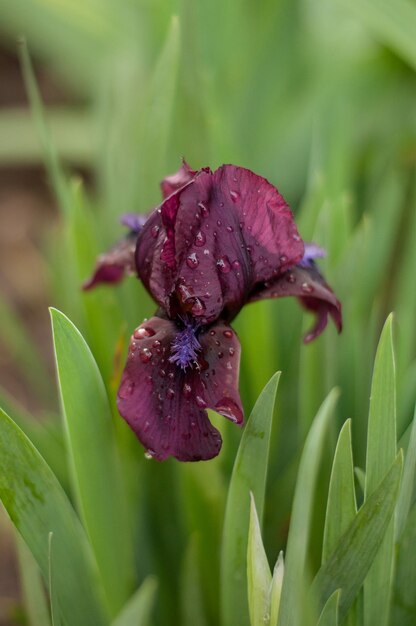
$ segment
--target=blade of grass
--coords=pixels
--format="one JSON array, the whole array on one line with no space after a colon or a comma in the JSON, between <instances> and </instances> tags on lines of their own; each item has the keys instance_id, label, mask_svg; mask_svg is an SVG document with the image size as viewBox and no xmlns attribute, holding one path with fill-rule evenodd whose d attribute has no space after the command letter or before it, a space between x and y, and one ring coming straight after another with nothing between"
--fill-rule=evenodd
<instances>
[{"instance_id":1,"label":"blade of grass","mask_svg":"<svg viewBox=\"0 0 416 626\"><path fill-rule=\"evenodd\" d=\"M317 626L338 626L339 622L338 616L339 610L339 603L341 591L342 590L338 589L330 596L325 605L320 616Z\"/></svg>"},{"instance_id":2,"label":"blade of grass","mask_svg":"<svg viewBox=\"0 0 416 626\"><path fill-rule=\"evenodd\" d=\"M130 599L112 624L112 626L149 626L151 615L155 601L157 587L157 583L156 579L152 577L147 577L140 587Z\"/></svg>"},{"instance_id":3,"label":"blade of grass","mask_svg":"<svg viewBox=\"0 0 416 626\"><path fill-rule=\"evenodd\" d=\"M261 535L260 523L258 518L253 494L250 494L251 498L250 505L250 519L248 536L247 555L247 568L248 600L250 620L251 626L264 626L270 621L270 588L272 581L272 576L270 570Z\"/></svg>"},{"instance_id":4,"label":"blade of grass","mask_svg":"<svg viewBox=\"0 0 416 626\"><path fill-rule=\"evenodd\" d=\"M120 470L120 462L116 448L111 411L103 382L94 358L80 333L65 315L55 309L50 309L59 386L73 474L75 494L79 509L96 555L111 610L114 615L120 610L129 596L134 577L133 572L131 533L128 522L124 488Z\"/></svg>"},{"instance_id":5,"label":"blade of grass","mask_svg":"<svg viewBox=\"0 0 416 626\"><path fill-rule=\"evenodd\" d=\"M416 561L415 557L416 549L416 509L415 505L411 511L397 547L397 555L391 613L391 626L413 626L416 622Z\"/></svg>"},{"instance_id":6,"label":"blade of grass","mask_svg":"<svg viewBox=\"0 0 416 626\"><path fill-rule=\"evenodd\" d=\"M335 452L329 488L323 542L322 563L325 563L329 556L332 552L339 539L356 515L357 509L355 494L351 433L351 421L347 420L341 430L339 436Z\"/></svg>"},{"instance_id":7,"label":"blade of grass","mask_svg":"<svg viewBox=\"0 0 416 626\"><path fill-rule=\"evenodd\" d=\"M201 581L201 576L199 556L200 549L199 542L199 535L193 534L191 537L184 556L181 581L181 626L207 626L208 622L205 615L203 592Z\"/></svg>"},{"instance_id":8,"label":"blade of grass","mask_svg":"<svg viewBox=\"0 0 416 626\"><path fill-rule=\"evenodd\" d=\"M339 393L335 388L329 394L321 406L313 422L306 440L300 463L293 502L291 520L286 552L285 567L280 605L278 626L296 626L301 623L301 618L304 601L305 572L307 557L307 552L312 516L314 496L325 438L334 410Z\"/></svg>"},{"instance_id":9,"label":"blade of grass","mask_svg":"<svg viewBox=\"0 0 416 626\"><path fill-rule=\"evenodd\" d=\"M21 588L26 615L28 619L29 626L50 626L51 622L46 595L40 570L33 556L20 535L17 532L15 536L18 557Z\"/></svg>"},{"instance_id":10,"label":"blade of grass","mask_svg":"<svg viewBox=\"0 0 416 626\"><path fill-rule=\"evenodd\" d=\"M49 577L48 581L49 585L49 591L51 612L52 626L62 626L61 616L59 607L59 603L56 591L55 582L55 567L53 549L53 532L50 532L48 538L49 573Z\"/></svg>"},{"instance_id":11,"label":"blade of grass","mask_svg":"<svg viewBox=\"0 0 416 626\"><path fill-rule=\"evenodd\" d=\"M402 470L403 456L400 452L390 469L380 484L367 499L348 528L340 539L332 554L318 572L313 583L311 593L319 608L323 608L329 597L338 589L342 590L339 605L339 620L342 621L353 602L372 564L388 528L397 500Z\"/></svg>"},{"instance_id":12,"label":"blade of grass","mask_svg":"<svg viewBox=\"0 0 416 626\"><path fill-rule=\"evenodd\" d=\"M278 372L270 380L259 397L245 428L234 465L228 493L224 525L221 570L221 598L222 626L249 625L247 592L245 584L247 562L247 543L249 523L250 490L253 494L257 503L259 519L262 520L272 421L275 398L280 372Z\"/></svg>"},{"instance_id":13,"label":"blade of grass","mask_svg":"<svg viewBox=\"0 0 416 626\"><path fill-rule=\"evenodd\" d=\"M411 507L414 493L416 464L416 407L411 428L411 432L409 441L405 456L403 475L400 492L396 509L396 522L395 527L396 541L399 539L407 522L408 515Z\"/></svg>"},{"instance_id":14,"label":"blade of grass","mask_svg":"<svg viewBox=\"0 0 416 626\"><path fill-rule=\"evenodd\" d=\"M61 610L67 626L108 626L103 592L96 563L92 551L77 517L65 494L52 472L38 452L23 433L4 412L0 410L0 497L12 521L30 549L38 564L46 581L48 577L49 567L48 533L52 531L56 539L56 571L55 584Z\"/></svg>"},{"instance_id":15,"label":"blade of grass","mask_svg":"<svg viewBox=\"0 0 416 626\"><path fill-rule=\"evenodd\" d=\"M396 456L396 389L395 366L392 331L392 314L387 319L381 335L375 359L371 393L368 426L365 495L365 501L381 481ZM376 624L380 626L386 626L388 622L394 549L394 519L386 533L379 551L364 583L364 622L365 626Z\"/></svg>"}]
</instances>

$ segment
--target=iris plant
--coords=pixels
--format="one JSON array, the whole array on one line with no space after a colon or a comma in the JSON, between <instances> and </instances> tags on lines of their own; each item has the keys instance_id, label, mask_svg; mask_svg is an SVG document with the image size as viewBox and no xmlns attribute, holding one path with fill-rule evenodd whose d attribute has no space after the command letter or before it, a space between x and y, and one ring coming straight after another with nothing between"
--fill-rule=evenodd
<instances>
[{"instance_id":1,"label":"iris plant","mask_svg":"<svg viewBox=\"0 0 416 626\"><path fill-rule=\"evenodd\" d=\"M101 282L119 282L126 273L136 273L159 306L155 315L137 328L131 338L128 356L118 393L118 409L149 453L160 461L172 455L183 462L210 459L219 453L222 441L220 434L209 421L206 409L211 408L241 426L244 418L238 387L240 355L240 343L230 324L245 304L259 299L296 296L305 308L315 313L317 322L303 340L309 342L323 332L330 314L339 332L342 326L341 305L317 268L314 259L325 254L322 249L312 244L304 244L297 230L291 211L280 193L265 179L244 168L226 164L213 172L208 167L195 172L185 162L177 173L164 179L161 184L163 200L148 216L126 215L122 221L129 229L129 234L107 253L99 257L94 275L83 287L88 289Z\"/></svg>"}]
</instances>

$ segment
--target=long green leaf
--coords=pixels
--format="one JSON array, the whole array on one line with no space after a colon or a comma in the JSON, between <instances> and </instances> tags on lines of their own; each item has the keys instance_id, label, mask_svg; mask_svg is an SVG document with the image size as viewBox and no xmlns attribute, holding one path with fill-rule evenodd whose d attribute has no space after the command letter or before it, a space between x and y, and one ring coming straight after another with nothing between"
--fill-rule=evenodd
<instances>
[{"instance_id":1,"label":"long green leaf","mask_svg":"<svg viewBox=\"0 0 416 626\"><path fill-rule=\"evenodd\" d=\"M87 345L79 332L66 316L55 309L51 309L52 326L59 385L73 473L75 493L82 517L96 555L111 610L114 616L129 598L133 579L132 547L130 529L128 523L124 488L121 476L119 459L116 449L112 416L104 385L97 366Z\"/></svg>"},{"instance_id":2,"label":"long green leaf","mask_svg":"<svg viewBox=\"0 0 416 626\"><path fill-rule=\"evenodd\" d=\"M272 421L275 398L280 372L278 372L270 380L259 397L245 428L234 465L228 495L225 517L223 537L221 577L222 626L248 625L248 603L245 582L247 562L246 556L249 521L250 499L249 495L251 490L256 500L260 520L262 519Z\"/></svg>"},{"instance_id":3,"label":"long green leaf","mask_svg":"<svg viewBox=\"0 0 416 626\"><path fill-rule=\"evenodd\" d=\"M338 626L339 622L338 616L339 610L339 603L341 590L338 589L330 596L325 605L320 616L317 626Z\"/></svg>"},{"instance_id":4,"label":"long green leaf","mask_svg":"<svg viewBox=\"0 0 416 626\"><path fill-rule=\"evenodd\" d=\"M400 492L396 509L396 541L400 536L404 529L411 506L414 492L416 464L416 407L411 428L411 432L408 446L405 455L405 459L403 473L403 477Z\"/></svg>"},{"instance_id":5,"label":"long green leaf","mask_svg":"<svg viewBox=\"0 0 416 626\"><path fill-rule=\"evenodd\" d=\"M357 510L354 483L354 476L351 435L351 421L347 420L340 432L334 458L329 488L324 534L322 561L324 563L332 552L340 537L355 517Z\"/></svg>"},{"instance_id":6,"label":"long green leaf","mask_svg":"<svg viewBox=\"0 0 416 626\"><path fill-rule=\"evenodd\" d=\"M416 551L416 507L414 506L408 518L397 548L397 557L392 606L391 615L391 626L413 626L416 622L416 561L415 557Z\"/></svg>"},{"instance_id":7,"label":"long green leaf","mask_svg":"<svg viewBox=\"0 0 416 626\"><path fill-rule=\"evenodd\" d=\"M355 518L341 538L331 555L319 571L313 583L312 594L321 610L331 595L338 589L342 590L339 606L339 620L342 621L353 602L372 564L385 535L391 519L397 499L400 483L403 459L400 452L391 468L377 489L372 493L358 512Z\"/></svg>"},{"instance_id":8,"label":"long green leaf","mask_svg":"<svg viewBox=\"0 0 416 626\"><path fill-rule=\"evenodd\" d=\"M128 602L112 624L112 626L149 626L151 614L154 605L157 588L157 583L156 579L152 577L148 577Z\"/></svg>"},{"instance_id":9,"label":"long green leaf","mask_svg":"<svg viewBox=\"0 0 416 626\"><path fill-rule=\"evenodd\" d=\"M56 542L56 571L55 584L61 610L67 626L104 626L108 624L104 602L104 598L97 568L90 546L77 517L66 496L54 475L41 456L23 433L4 412L0 410L0 497L11 519L35 557L45 579L48 579L49 565L48 534L53 531Z\"/></svg>"},{"instance_id":10,"label":"long green leaf","mask_svg":"<svg viewBox=\"0 0 416 626\"><path fill-rule=\"evenodd\" d=\"M375 361L371 392L368 427L367 444L365 498L366 500L378 485L395 459L396 453L396 384L392 329L392 314L386 322L381 335ZM394 520L386 533L379 551L364 583L364 626L376 625L387 626L389 612L394 544Z\"/></svg>"},{"instance_id":11,"label":"long green leaf","mask_svg":"<svg viewBox=\"0 0 416 626\"><path fill-rule=\"evenodd\" d=\"M20 535L16 534L16 542L19 566L21 588L25 610L29 626L50 626L51 623L46 595L40 570L33 556Z\"/></svg>"},{"instance_id":12,"label":"long green leaf","mask_svg":"<svg viewBox=\"0 0 416 626\"><path fill-rule=\"evenodd\" d=\"M270 589L272 578L269 565L262 540L260 526L253 495L251 493L250 514L250 520L248 537L247 556L247 567L248 599L250 619L251 626L265 626L268 622L270 618Z\"/></svg>"},{"instance_id":13,"label":"long green leaf","mask_svg":"<svg viewBox=\"0 0 416 626\"><path fill-rule=\"evenodd\" d=\"M294 498L285 562L285 567L278 622L279 626L298 626L301 622L302 609L304 602L305 570L315 491L322 452L325 438L330 420L332 416L338 396L338 392L335 388L330 393L321 406L314 420L306 441L300 464Z\"/></svg>"}]
</instances>

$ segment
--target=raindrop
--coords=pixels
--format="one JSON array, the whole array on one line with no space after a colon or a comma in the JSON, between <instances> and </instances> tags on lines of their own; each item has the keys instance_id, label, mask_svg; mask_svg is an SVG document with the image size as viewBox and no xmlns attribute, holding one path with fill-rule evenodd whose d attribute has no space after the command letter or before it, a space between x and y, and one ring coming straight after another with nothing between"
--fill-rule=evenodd
<instances>
[{"instance_id":1,"label":"raindrop","mask_svg":"<svg viewBox=\"0 0 416 626\"><path fill-rule=\"evenodd\" d=\"M221 345L220 342L221 341L215 340L215 344L219 347Z\"/></svg>"},{"instance_id":2,"label":"raindrop","mask_svg":"<svg viewBox=\"0 0 416 626\"><path fill-rule=\"evenodd\" d=\"M213 329L209 331L209 334L212 336L214 336L216 333L217 332Z\"/></svg>"},{"instance_id":3,"label":"raindrop","mask_svg":"<svg viewBox=\"0 0 416 626\"><path fill-rule=\"evenodd\" d=\"M166 375L166 371L163 369L162 368L159 372L161 377L164 378Z\"/></svg>"},{"instance_id":4,"label":"raindrop","mask_svg":"<svg viewBox=\"0 0 416 626\"><path fill-rule=\"evenodd\" d=\"M286 263L288 259L286 255L281 255L280 257L280 261L282 264Z\"/></svg>"},{"instance_id":5,"label":"raindrop","mask_svg":"<svg viewBox=\"0 0 416 626\"><path fill-rule=\"evenodd\" d=\"M236 270L240 269L241 265L239 261L238 260L234 260L232 263L232 267L235 271Z\"/></svg>"},{"instance_id":6,"label":"raindrop","mask_svg":"<svg viewBox=\"0 0 416 626\"><path fill-rule=\"evenodd\" d=\"M209 249L204 249L203 253L204 253L205 256L209 256L210 254L210 253Z\"/></svg>"},{"instance_id":7,"label":"raindrop","mask_svg":"<svg viewBox=\"0 0 416 626\"><path fill-rule=\"evenodd\" d=\"M229 360L226 364L226 368L229 370L232 370L233 368L233 367L230 361Z\"/></svg>"},{"instance_id":8,"label":"raindrop","mask_svg":"<svg viewBox=\"0 0 416 626\"><path fill-rule=\"evenodd\" d=\"M230 356L234 356L235 352L234 348L229 348L229 354Z\"/></svg>"},{"instance_id":9,"label":"raindrop","mask_svg":"<svg viewBox=\"0 0 416 626\"><path fill-rule=\"evenodd\" d=\"M297 241L301 241L301 237L297 234L296 233L292 235L293 240L299 242Z\"/></svg>"},{"instance_id":10,"label":"raindrop","mask_svg":"<svg viewBox=\"0 0 416 626\"><path fill-rule=\"evenodd\" d=\"M150 449L148 449L145 453L144 455L147 460L151 460L156 454L154 450Z\"/></svg>"},{"instance_id":11,"label":"raindrop","mask_svg":"<svg viewBox=\"0 0 416 626\"><path fill-rule=\"evenodd\" d=\"M225 255L221 257L216 261L217 266L222 273L228 273L231 269L231 265L227 255Z\"/></svg>"},{"instance_id":12,"label":"raindrop","mask_svg":"<svg viewBox=\"0 0 416 626\"><path fill-rule=\"evenodd\" d=\"M220 220L217 220L217 226L220 227L221 227L222 223Z\"/></svg>"},{"instance_id":13,"label":"raindrop","mask_svg":"<svg viewBox=\"0 0 416 626\"><path fill-rule=\"evenodd\" d=\"M148 431L150 426L150 422L149 421L145 421L144 428L144 432L147 432Z\"/></svg>"},{"instance_id":14,"label":"raindrop","mask_svg":"<svg viewBox=\"0 0 416 626\"><path fill-rule=\"evenodd\" d=\"M205 205L203 202L198 202L198 206L200 207L201 211L203 217L208 217L209 215L209 210Z\"/></svg>"},{"instance_id":15,"label":"raindrop","mask_svg":"<svg viewBox=\"0 0 416 626\"><path fill-rule=\"evenodd\" d=\"M155 335L155 331L152 328L148 327L138 327L134 332L134 338L137 339L141 339Z\"/></svg>"},{"instance_id":16,"label":"raindrop","mask_svg":"<svg viewBox=\"0 0 416 626\"><path fill-rule=\"evenodd\" d=\"M235 402L229 398L223 397L215 406L215 410L220 413L234 422L239 423L243 422L243 415L241 410Z\"/></svg>"},{"instance_id":17,"label":"raindrop","mask_svg":"<svg viewBox=\"0 0 416 626\"><path fill-rule=\"evenodd\" d=\"M198 232L195 237L195 242L194 242L196 246L200 247L204 245L206 241L206 237L204 233L202 231L198 231Z\"/></svg>"},{"instance_id":18,"label":"raindrop","mask_svg":"<svg viewBox=\"0 0 416 626\"><path fill-rule=\"evenodd\" d=\"M197 406L201 408L206 408L207 406L207 404L205 400L201 396L197 395L195 399L196 401Z\"/></svg>"},{"instance_id":19,"label":"raindrop","mask_svg":"<svg viewBox=\"0 0 416 626\"><path fill-rule=\"evenodd\" d=\"M173 399L175 395L175 391L171 388L168 388L166 395L169 400Z\"/></svg>"},{"instance_id":20,"label":"raindrop","mask_svg":"<svg viewBox=\"0 0 416 626\"><path fill-rule=\"evenodd\" d=\"M144 348L144 349L140 351L140 360L145 364L149 363L152 357L152 352L148 348Z\"/></svg>"},{"instance_id":21,"label":"raindrop","mask_svg":"<svg viewBox=\"0 0 416 626\"><path fill-rule=\"evenodd\" d=\"M231 198L233 202L237 202L239 200L239 196L238 192L231 190L230 193Z\"/></svg>"},{"instance_id":22,"label":"raindrop","mask_svg":"<svg viewBox=\"0 0 416 626\"><path fill-rule=\"evenodd\" d=\"M218 352L218 358L222 359L224 355L223 352L219 351L221 352Z\"/></svg>"},{"instance_id":23,"label":"raindrop","mask_svg":"<svg viewBox=\"0 0 416 626\"><path fill-rule=\"evenodd\" d=\"M308 294L313 293L314 289L311 285L305 282L301 284L301 287L303 292L308 293Z\"/></svg>"},{"instance_id":24,"label":"raindrop","mask_svg":"<svg viewBox=\"0 0 416 626\"><path fill-rule=\"evenodd\" d=\"M227 330L223 331L224 338L225 337L229 339L233 337L233 332L230 330Z\"/></svg>"},{"instance_id":25,"label":"raindrop","mask_svg":"<svg viewBox=\"0 0 416 626\"><path fill-rule=\"evenodd\" d=\"M151 230L151 234L153 238L157 238L158 234L160 230L160 227L158 225L154 225Z\"/></svg>"},{"instance_id":26,"label":"raindrop","mask_svg":"<svg viewBox=\"0 0 416 626\"><path fill-rule=\"evenodd\" d=\"M186 382L183 386L183 393L184 397L188 398L191 396L192 390L191 386L187 383Z\"/></svg>"},{"instance_id":27,"label":"raindrop","mask_svg":"<svg viewBox=\"0 0 416 626\"><path fill-rule=\"evenodd\" d=\"M296 282L296 278L294 274L293 273L289 273L286 278L287 281L292 284Z\"/></svg>"},{"instance_id":28,"label":"raindrop","mask_svg":"<svg viewBox=\"0 0 416 626\"><path fill-rule=\"evenodd\" d=\"M234 231L233 227L229 225L229 226L226 227L226 230L230 233L232 233Z\"/></svg>"},{"instance_id":29,"label":"raindrop","mask_svg":"<svg viewBox=\"0 0 416 626\"><path fill-rule=\"evenodd\" d=\"M187 264L189 268L194 269L199 265L199 261L197 257L196 253L192 253L187 257L186 261L186 265Z\"/></svg>"}]
</instances>

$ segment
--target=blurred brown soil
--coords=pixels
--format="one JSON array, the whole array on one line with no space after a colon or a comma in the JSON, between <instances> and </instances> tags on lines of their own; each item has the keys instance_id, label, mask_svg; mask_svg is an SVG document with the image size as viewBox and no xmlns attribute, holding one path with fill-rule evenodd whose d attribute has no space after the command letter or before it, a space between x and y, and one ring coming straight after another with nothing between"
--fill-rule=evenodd
<instances>
[{"instance_id":1,"label":"blurred brown soil","mask_svg":"<svg viewBox=\"0 0 416 626\"><path fill-rule=\"evenodd\" d=\"M43 168L39 165L30 164L18 166L0 165L0 290L2 296L22 318L31 337L44 353L50 358L49 327L47 308L47 288L46 273L40 249L45 232L57 218L56 208L48 186ZM11 626L24 623L22 611L20 607L18 574L11 528L4 511L0 509L0 626ZM0 108L11 107L27 107L27 100L18 62L16 56L2 46L0 41ZM27 407L35 412L40 409L24 383L17 364L8 349L0 343L0 384ZM68 101L68 97L45 68L34 63L44 102L56 104Z\"/></svg>"}]
</instances>

